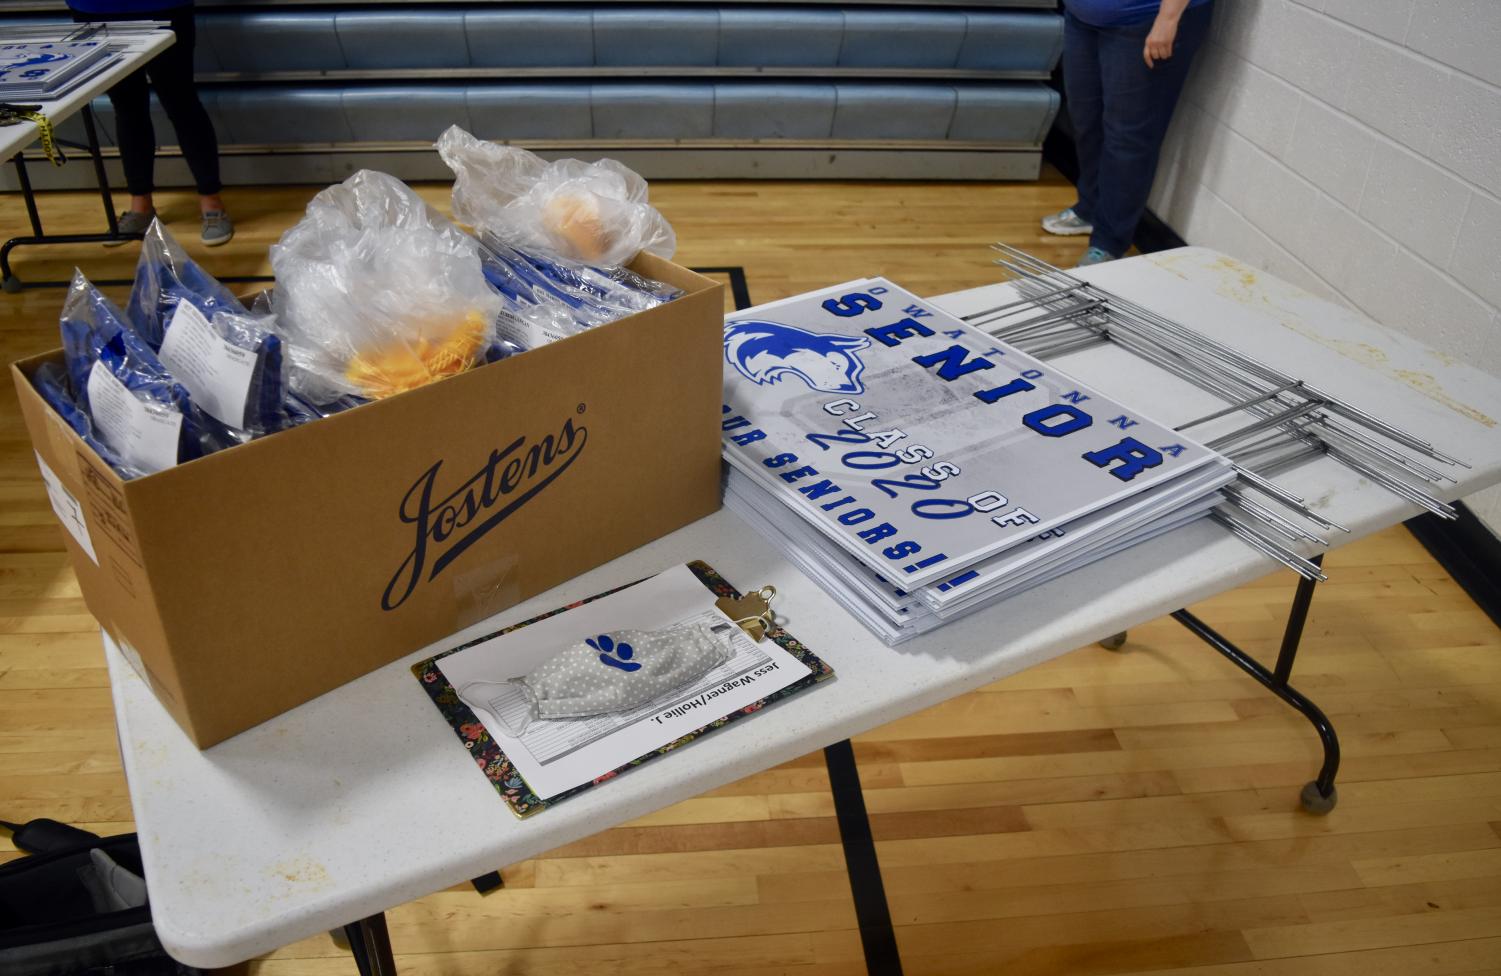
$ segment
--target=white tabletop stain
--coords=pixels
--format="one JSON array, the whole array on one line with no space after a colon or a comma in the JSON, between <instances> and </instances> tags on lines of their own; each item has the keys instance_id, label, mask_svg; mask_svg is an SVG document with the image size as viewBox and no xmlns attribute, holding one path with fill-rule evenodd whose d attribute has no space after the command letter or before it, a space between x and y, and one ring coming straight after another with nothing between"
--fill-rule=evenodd
<instances>
[{"instance_id":1,"label":"white tabletop stain","mask_svg":"<svg viewBox=\"0 0 1501 976\"><path fill-rule=\"evenodd\" d=\"M1205 270L1217 275L1216 293L1247 308L1269 316L1285 328L1313 341L1364 367L1393 379L1462 416L1488 427L1496 427L1497 421L1481 411L1457 400L1445 391L1430 372L1390 367L1386 350L1370 344L1325 336L1314 328L1308 319L1281 303L1281 299L1304 301L1318 298L1307 291L1274 278L1263 279L1258 270L1227 256L1218 256L1208 264L1199 263L1196 253L1171 252L1148 256L1153 264L1189 282L1194 277L1178 267L1189 260L1194 271ZM1430 357L1447 366L1459 365L1455 357L1428 348Z\"/></svg>"},{"instance_id":2,"label":"white tabletop stain","mask_svg":"<svg viewBox=\"0 0 1501 976\"><path fill-rule=\"evenodd\" d=\"M268 871L272 876L299 887L321 890L332 886L332 879L324 865L320 862L306 856L300 856L279 862L271 866Z\"/></svg>"}]
</instances>

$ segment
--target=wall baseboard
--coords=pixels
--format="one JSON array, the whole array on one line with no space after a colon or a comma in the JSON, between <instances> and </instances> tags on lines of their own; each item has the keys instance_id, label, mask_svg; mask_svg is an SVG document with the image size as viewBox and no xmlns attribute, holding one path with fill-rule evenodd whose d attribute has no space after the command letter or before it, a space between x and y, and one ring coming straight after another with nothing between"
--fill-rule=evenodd
<instances>
[{"instance_id":1,"label":"wall baseboard","mask_svg":"<svg viewBox=\"0 0 1501 976\"><path fill-rule=\"evenodd\" d=\"M1143 214L1138 224L1133 240L1135 247L1144 254L1186 246L1188 242L1148 207Z\"/></svg>"},{"instance_id":2,"label":"wall baseboard","mask_svg":"<svg viewBox=\"0 0 1501 976\"><path fill-rule=\"evenodd\" d=\"M529 146L545 159L573 156L595 159L608 155L651 179L713 179L1034 181L1040 175L1041 153L1035 148L982 144L970 146L890 145L846 143L826 147L757 145L590 146ZM334 183L363 168L378 169L404 180L452 182L453 175L429 144L405 144L265 150L230 148L221 152L221 169L225 185L239 186ZM84 152L76 152L81 162L61 168L28 163L28 173L36 190L70 190L94 188L94 175ZM158 187L191 187L193 178L179 152L170 149L157 153L156 180ZM113 188L125 186L117 151L109 147L103 151L106 172ZM0 168L0 192L14 192L20 188L12 168Z\"/></svg>"},{"instance_id":3,"label":"wall baseboard","mask_svg":"<svg viewBox=\"0 0 1501 976\"><path fill-rule=\"evenodd\" d=\"M1458 515L1457 520L1445 520L1431 514L1425 514L1406 521L1406 527L1490 618L1496 625L1501 626L1501 540L1461 501L1454 506Z\"/></svg>"}]
</instances>

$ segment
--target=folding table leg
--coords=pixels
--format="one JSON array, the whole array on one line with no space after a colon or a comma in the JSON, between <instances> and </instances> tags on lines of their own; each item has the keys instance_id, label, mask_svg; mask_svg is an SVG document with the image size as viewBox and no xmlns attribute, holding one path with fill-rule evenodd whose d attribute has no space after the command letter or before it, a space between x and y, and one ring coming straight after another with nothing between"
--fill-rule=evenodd
<instances>
[{"instance_id":1,"label":"folding table leg","mask_svg":"<svg viewBox=\"0 0 1501 976\"><path fill-rule=\"evenodd\" d=\"M824 752L846 864L868 976L902 976L902 966L894 929L852 746L848 739L825 748Z\"/></svg>"},{"instance_id":2,"label":"folding table leg","mask_svg":"<svg viewBox=\"0 0 1501 976\"><path fill-rule=\"evenodd\" d=\"M504 888L504 883L500 871L496 870L475 878L471 880L471 884L479 894L484 895L496 890Z\"/></svg>"},{"instance_id":3,"label":"folding table leg","mask_svg":"<svg viewBox=\"0 0 1501 976\"><path fill-rule=\"evenodd\" d=\"M10 266L10 254L16 247L54 244L105 243L126 240L140 240L143 235L122 233L119 228L94 118L90 108L86 107L80 112L88 140L87 144L108 229L107 233L79 234L45 234L38 213L34 194L22 155L18 152L13 158L32 230L32 235L12 238L0 246L0 284L5 292L17 292L27 287L67 286L68 282L22 282Z\"/></svg>"},{"instance_id":4,"label":"folding table leg","mask_svg":"<svg viewBox=\"0 0 1501 976\"><path fill-rule=\"evenodd\" d=\"M13 238L0 247L0 282L5 292L16 292L21 290L21 282L12 272L9 262L9 254L16 246L27 241L42 238L43 230L36 203L35 194L30 182L22 152L17 152L12 160L16 168L18 181L32 230L32 238Z\"/></svg>"},{"instance_id":5,"label":"folding table leg","mask_svg":"<svg viewBox=\"0 0 1501 976\"><path fill-rule=\"evenodd\" d=\"M361 976L395 976L396 971L385 918L383 913L346 925L344 931Z\"/></svg>"},{"instance_id":6,"label":"folding table leg","mask_svg":"<svg viewBox=\"0 0 1501 976\"><path fill-rule=\"evenodd\" d=\"M80 115L86 132L87 144L93 166L110 237L117 238L121 236L115 211L110 187L91 107L86 105L81 111Z\"/></svg>"},{"instance_id":7,"label":"folding table leg","mask_svg":"<svg viewBox=\"0 0 1501 976\"><path fill-rule=\"evenodd\" d=\"M1302 806L1310 813L1322 815L1331 811L1338 801L1335 780L1340 761L1340 750L1337 735L1327 716L1309 699L1290 685L1289 680L1316 583L1304 577L1300 582L1294 597L1275 669L1270 670L1217 632L1187 610L1179 610L1171 614L1176 620L1270 690L1281 699L1308 719L1320 736L1324 754L1323 762L1317 778L1305 785L1301 793ZM1322 563L1321 554L1310 560L1317 565Z\"/></svg>"}]
</instances>

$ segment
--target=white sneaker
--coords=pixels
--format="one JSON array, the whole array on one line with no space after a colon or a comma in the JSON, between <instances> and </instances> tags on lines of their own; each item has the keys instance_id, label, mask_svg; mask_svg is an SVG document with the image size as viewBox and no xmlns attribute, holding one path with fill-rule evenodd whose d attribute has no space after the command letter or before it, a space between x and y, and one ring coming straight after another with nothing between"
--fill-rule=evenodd
<instances>
[{"instance_id":1,"label":"white sneaker","mask_svg":"<svg viewBox=\"0 0 1501 976\"><path fill-rule=\"evenodd\" d=\"M1043 217L1041 223L1044 230L1054 235L1069 236L1089 234L1094 230L1092 225L1078 216L1072 208L1067 208L1060 212Z\"/></svg>"}]
</instances>

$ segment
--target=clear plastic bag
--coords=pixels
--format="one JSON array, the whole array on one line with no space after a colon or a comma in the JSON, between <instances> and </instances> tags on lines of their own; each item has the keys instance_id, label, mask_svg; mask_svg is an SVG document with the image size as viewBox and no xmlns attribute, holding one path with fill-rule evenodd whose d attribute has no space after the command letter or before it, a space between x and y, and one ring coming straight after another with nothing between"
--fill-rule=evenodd
<instances>
[{"instance_id":1,"label":"clear plastic bag","mask_svg":"<svg viewBox=\"0 0 1501 976\"><path fill-rule=\"evenodd\" d=\"M63 307L60 325L72 402L88 415L94 436L122 461L121 477L131 477L169 467L242 442L248 435L225 426L197 406L186 389L176 381L144 339L126 325L124 315L80 273L76 272ZM96 402L101 394L109 396L108 402Z\"/></svg>"},{"instance_id":2,"label":"clear plastic bag","mask_svg":"<svg viewBox=\"0 0 1501 976\"><path fill-rule=\"evenodd\" d=\"M154 218L144 237L131 295L125 309L127 321L154 349L160 349L166 329L180 301L189 301L208 319L219 309L242 315L247 311L231 291L201 268L169 234L159 220Z\"/></svg>"},{"instance_id":3,"label":"clear plastic bag","mask_svg":"<svg viewBox=\"0 0 1501 976\"><path fill-rule=\"evenodd\" d=\"M675 251L676 235L667 220L648 203L647 181L624 165L609 158L592 164L569 158L548 163L527 150L480 140L458 126L450 126L435 144L442 159L456 173L451 207L455 218L522 250L555 254L590 264L625 265L643 250L669 259Z\"/></svg>"},{"instance_id":4,"label":"clear plastic bag","mask_svg":"<svg viewBox=\"0 0 1501 976\"><path fill-rule=\"evenodd\" d=\"M486 277L507 302L498 326L499 337L518 350L533 348L627 316L681 296L681 290L621 269L603 270L558 257L545 258L513 249L488 233L482 235L484 271Z\"/></svg>"},{"instance_id":5,"label":"clear plastic bag","mask_svg":"<svg viewBox=\"0 0 1501 976\"><path fill-rule=\"evenodd\" d=\"M198 318L229 348L200 348L208 368L223 370L221 383L192 369L179 370L176 378L221 422L258 437L287 427L282 343L275 331L275 317L268 312L252 313L222 284L193 261L158 220L153 220L144 238L131 296L125 311L128 323L170 366L177 343L164 344L183 303L200 313ZM223 380L236 388L226 393L227 403L215 396Z\"/></svg>"},{"instance_id":6,"label":"clear plastic bag","mask_svg":"<svg viewBox=\"0 0 1501 976\"><path fill-rule=\"evenodd\" d=\"M146 473L128 464L97 436L88 413L79 403L71 391L69 378L65 369L52 363L45 363L40 366L32 377L33 386L58 415L108 464L125 480L141 476Z\"/></svg>"},{"instance_id":7,"label":"clear plastic bag","mask_svg":"<svg viewBox=\"0 0 1501 976\"><path fill-rule=\"evenodd\" d=\"M608 321L644 310L677 298L684 293L682 289L642 276L622 267L599 268L557 257L543 257L537 254L514 251L514 257L523 262L543 278L544 287L553 292L560 290L578 297L609 314Z\"/></svg>"},{"instance_id":8,"label":"clear plastic bag","mask_svg":"<svg viewBox=\"0 0 1501 976\"><path fill-rule=\"evenodd\" d=\"M304 217L271 248L270 256L277 283L272 302L284 340L292 391L317 409L345 398L381 398L420 386L483 362L495 339L495 322L503 305L482 274L478 243L428 206L406 185L387 174L364 170L316 195Z\"/></svg>"}]
</instances>

